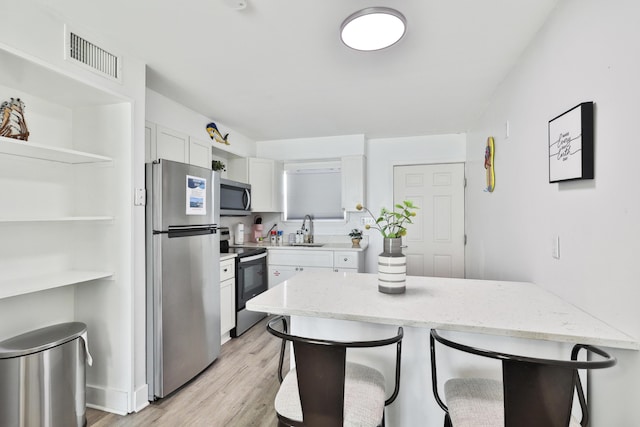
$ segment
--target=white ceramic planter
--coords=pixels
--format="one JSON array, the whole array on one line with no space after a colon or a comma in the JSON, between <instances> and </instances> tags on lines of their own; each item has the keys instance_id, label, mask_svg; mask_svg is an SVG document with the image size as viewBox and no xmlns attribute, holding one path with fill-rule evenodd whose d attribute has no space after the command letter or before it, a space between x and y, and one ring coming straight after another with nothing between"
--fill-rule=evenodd
<instances>
[{"instance_id":1,"label":"white ceramic planter","mask_svg":"<svg viewBox=\"0 0 640 427\"><path fill-rule=\"evenodd\" d=\"M383 247L383 252L378 257L378 290L383 293L394 294L404 293L406 290L406 258L402 251L402 238L384 238Z\"/></svg>"}]
</instances>

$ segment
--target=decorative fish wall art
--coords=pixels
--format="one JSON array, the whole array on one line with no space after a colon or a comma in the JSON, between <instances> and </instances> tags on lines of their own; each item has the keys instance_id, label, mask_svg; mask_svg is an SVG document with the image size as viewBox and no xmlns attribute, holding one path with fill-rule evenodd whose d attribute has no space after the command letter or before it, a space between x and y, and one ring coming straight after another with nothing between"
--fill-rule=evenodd
<instances>
[{"instance_id":1,"label":"decorative fish wall art","mask_svg":"<svg viewBox=\"0 0 640 427\"><path fill-rule=\"evenodd\" d=\"M228 132L226 135L222 136L214 122L212 122L206 125L206 129L212 139L218 142L226 145L230 145L229 141L228 140Z\"/></svg>"},{"instance_id":2,"label":"decorative fish wall art","mask_svg":"<svg viewBox=\"0 0 640 427\"><path fill-rule=\"evenodd\" d=\"M26 123L24 115L24 103L18 98L10 98L10 101L4 101L0 106L0 136L12 138L27 141L29 136L29 132Z\"/></svg>"}]
</instances>

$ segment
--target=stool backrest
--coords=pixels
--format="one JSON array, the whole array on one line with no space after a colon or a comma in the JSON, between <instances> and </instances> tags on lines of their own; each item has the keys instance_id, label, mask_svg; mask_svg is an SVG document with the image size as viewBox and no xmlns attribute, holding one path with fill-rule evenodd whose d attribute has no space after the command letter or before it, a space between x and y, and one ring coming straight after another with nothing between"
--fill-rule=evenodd
<instances>
[{"instance_id":1,"label":"stool backrest","mask_svg":"<svg viewBox=\"0 0 640 427\"><path fill-rule=\"evenodd\" d=\"M445 338L438 334L436 330L431 330L430 341L433 392L439 406L448 413L446 405L440 397L438 392L435 349L435 341L445 346L468 353L502 361L505 427L567 427L570 422L574 391L577 393L582 412L581 426L588 426L588 414L586 402L577 369L597 369L610 367L616 365L616 359L604 351L594 346L578 344L573 347L570 360L561 360L536 358L491 351L465 345ZM595 360L577 361L578 352L583 349L602 357Z\"/></svg>"},{"instance_id":2,"label":"stool backrest","mask_svg":"<svg viewBox=\"0 0 640 427\"><path fill-rule=\"evenodd\" d=\"M367 341L337 341L302 337L289 334L287 322L285 316L277 316L268 322L267 331L283 340L280 355L278 372L279 382L283 380L282 372L286 343L292 341L295 358L298 387L305 425L342 426L343 420L346 353L347 348L364 348L381 347L396 344L396 352L395 387L391 397L385 401L385 405L392 403L398 394L400 382L400 372L401 344L403 336L403 328L399 327L396 335L387 339Z\"/></svg>"}]
</instances>

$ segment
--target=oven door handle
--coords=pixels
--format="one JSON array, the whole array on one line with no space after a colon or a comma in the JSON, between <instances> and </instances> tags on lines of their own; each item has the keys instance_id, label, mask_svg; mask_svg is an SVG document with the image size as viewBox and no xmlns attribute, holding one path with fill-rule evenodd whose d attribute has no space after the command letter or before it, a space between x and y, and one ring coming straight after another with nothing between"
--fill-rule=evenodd
<instances>
[{"instance_id":1,"label":"oven door handle","mask_svg":"<svg viewBox=\"0 0 640 427\"><path fill-rule=\"evenodd\" d=\"M260 259L268 257L267 256L267 252L265 252L263 253L251 256L240 258L239 257L239 262L242 263L244 263Z\"/></svg>"}]
</instances>

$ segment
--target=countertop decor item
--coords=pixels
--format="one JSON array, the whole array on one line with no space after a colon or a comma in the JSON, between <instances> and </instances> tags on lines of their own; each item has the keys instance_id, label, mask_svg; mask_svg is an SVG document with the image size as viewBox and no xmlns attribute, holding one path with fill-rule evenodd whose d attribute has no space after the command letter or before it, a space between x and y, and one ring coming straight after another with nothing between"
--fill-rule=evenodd
<instances>
[{"instance_id":1,"label":"countertop decor item","mask_svg":"<svg viewBox=\"0 0 640 427\"><path fill-rule=\"evenodd\" d=\"M354 227L349 234L352 240L352 243L354 247L358 247L362 238L362 230L355 228Z\"/></svg>"},{"instance_id":2,"label":"countertop decor item","mask_svg":"<svg viewBox=\"0 0 640 427\"><path fill-rule=\"evenodd\" d=\"M381 208L380 215L376 218L369 209L360 204L355 205L358 211L365 210L374 219L375 225L366 224L365 229L376 229L380 231L383 237L388 238L396 238L406 235L406 228L404 225L407 223L412 223L411 218L416 216L415 210L420 208L413 205L412 201L406 200L400 204L396 204L394 210L390 211L385 208ZM399 209L401 212L395 212L395 209Z\"/></svg>"},{"instance_id":3,"label":"countertop decor item","mask_svg":"<svg viewBox=\"0 0 640 427\"><path fill-rule=\"evenodd\" d=\"M29 136L29 132L26 123L24 115L24 102L19 98L10 98L10 101L4 101L0 106L0 136L12 138L27 141Z\"/></svg>"},{"instance_id":4,"label":"countertop decor item","mask_svg":"<svg viewBox=\"0 0 640 427\"><path fill-rule=\"evenodd\" d=\"M411 201L405 200L400 204L396 204L393 212L383 207L380 214L377 218L365 207L360 204L356 205L357 210L366 210L375 221L375 225L366 224L365 228L369 229L373 228L379 230L384 238L383 243L383 252L378 255L378 290L383 293L394 294L404 293L406 289L406 257L402 252L402 236L406 235L406 229L405 224L412 223L411 218L417 215L415 211L417 208ZM399 209L399 213L394 210Z\"/></svg>"}]
</instances>

